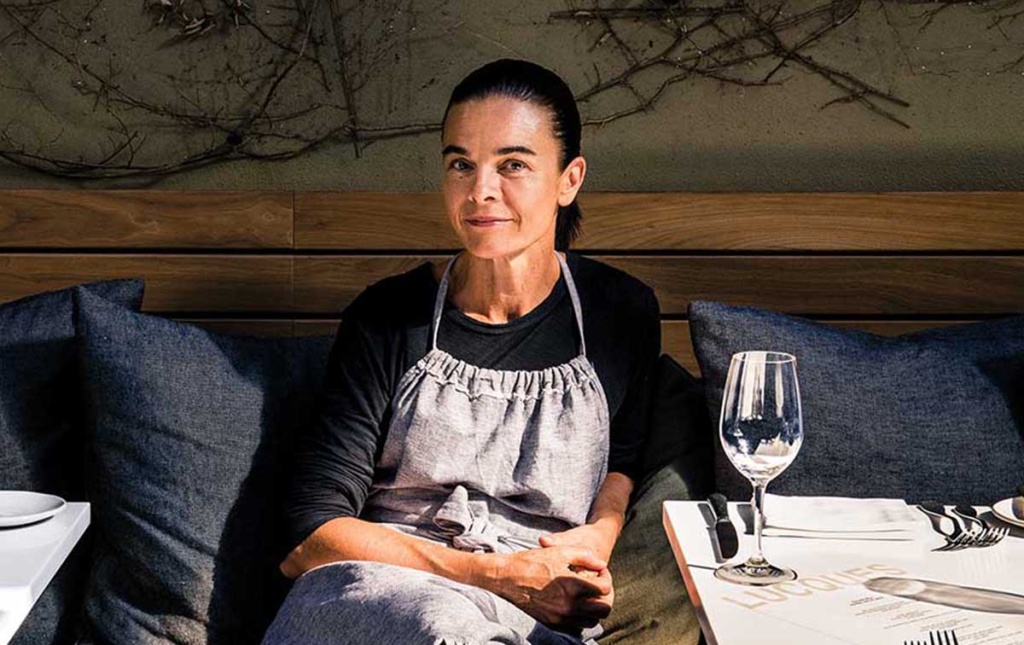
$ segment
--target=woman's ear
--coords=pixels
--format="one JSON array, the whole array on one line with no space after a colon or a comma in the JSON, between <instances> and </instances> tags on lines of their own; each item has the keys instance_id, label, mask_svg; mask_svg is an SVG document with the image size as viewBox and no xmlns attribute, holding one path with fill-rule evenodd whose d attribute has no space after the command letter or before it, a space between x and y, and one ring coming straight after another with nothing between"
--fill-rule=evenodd
<instances>
[{"instance_id":1,"label":"woman's ear","mask_svg":"<svg viewBox=\"0 0 1024 645\"><path fill-rule=\"evenodd\" d=\"M586 160L581 156L576 156L566 167L563 171L560 180L558 202L560 206L568 206L574 201L581 187L585 177L586 171Z\"/></svg>"}]
</instances>

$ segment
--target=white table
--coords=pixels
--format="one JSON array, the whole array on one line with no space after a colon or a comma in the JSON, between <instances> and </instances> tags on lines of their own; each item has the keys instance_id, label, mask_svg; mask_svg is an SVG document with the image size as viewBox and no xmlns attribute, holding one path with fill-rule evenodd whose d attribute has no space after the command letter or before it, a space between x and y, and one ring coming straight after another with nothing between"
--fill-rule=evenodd
<instances>
[{"instance_id":1,"label":"white table","mask_svg":"<svg viewBox=\"0 0 1024 645\"><path fill-rule=\"evenodd\" d=\"M706 502L667 502L663 504L663 521L687 590L709 645L836 645L840 644L899 645L905 640L920 639L931 629L956 629L960 644L1024 645L1024 529L1017 528L998 545L950 552L931 552L945 541L933 531L923 513L913 541L863 541L765 537L762 544L768 561L797 570L798 581L762 587L736 585L714 578L714 569L718 568ZM883 578L934 592L938 584L951 584L1000 592L1013 603L1018 602L1008 594L1020 594L1020 614L986 612L923 601L921 592L909 598L882 593L864 586L870 579L876 587ZM732 561L742 561L752 552L754 537L746 534L737 504L731 503L729 511L740 537L738 554ZM977 592L955 590L953 598L967 594L972 606L978 605ZM948 587L943 598L951 598ZM904 583L907 578L921 582Z\"/></svg>"},{"instance_id":2,"label":"white table","mask_svg":"<svg viewBox=\"0 0 1024 645\"><path fill-rule=\"evenodd\" d=\"M53 518L25 527L0 529L0 645L9 643L37 600L84 533L90 522L90 507L89 503L71 502Z\"/></svg>"}]
</instances>

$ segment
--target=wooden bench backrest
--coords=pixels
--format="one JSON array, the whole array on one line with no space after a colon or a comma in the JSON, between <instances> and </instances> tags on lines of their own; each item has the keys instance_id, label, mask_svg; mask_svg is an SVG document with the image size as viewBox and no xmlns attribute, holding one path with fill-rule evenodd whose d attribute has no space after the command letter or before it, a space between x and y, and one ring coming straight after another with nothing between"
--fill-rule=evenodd
<instances>
[{"instance_id":1,"label":"wooden bench backrest","mask_svg":"<svg viewBox=\"0 0 1024 645\"><path fill-rule=\"evenodd\" d=\"M663 349L695 371L685 311L690 300L705 299L757 306L891 335L930 326L1024 312L1024 192L975 193L773 193L769 194L595 193L581 195L585 232L574 248L625 270L655 287L663 313ZM79 191L0 191L0 302L89 280L141 276L147 283L144 310L222 331L259 335L332 334L344 307L368 284L428 260L440 260L458 248L437 194L309 192Z\"/></svg>"}]
</instances>

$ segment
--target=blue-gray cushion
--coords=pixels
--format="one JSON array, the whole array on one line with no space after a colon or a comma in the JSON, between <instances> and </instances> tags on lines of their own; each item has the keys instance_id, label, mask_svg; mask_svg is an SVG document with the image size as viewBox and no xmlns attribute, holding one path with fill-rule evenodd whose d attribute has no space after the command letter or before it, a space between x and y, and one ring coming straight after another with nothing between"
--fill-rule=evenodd
<instances>
[{"instance_id":1,"label":"blue-gray cushion","mask_svg":"<svg viewBox=\"0 0 1024 645\"><path fill-rule=\"evenodd\" d=\"M1008 496L1024 479L1024 316L937 328L896 337L883 337L765 311L697 301L689 309L692 339L705 381L710 415L717 422L730 355L743 350L779 350L797 355L806 440L792 465L768 489L779 494L906 498L911 501L934 499L947 503L988 504ZM750 486L731 466L716 441L716 486L733 499L749 499Z\"/></svg>"},{"instance_id":2,"label":"blue-gray cushion","mask_svg":"<svg viewBox=\"0 0 1024 645\"><path fill-rule=\"evenodd\" d=\"M286 590L286 582L276 568L285 555L279 512L282 478L296 429L309 422L330 346L330 338L260 339L214 334L190 325L132 312L82 291L76 293L80 341L92 439L87 472L93 504L96 549L86 603L93 640L105 643L257 644Z\"/></svg>"},{"instance_id":3,"label":"blue-gray cushion","mask_svg":"<svg viewBox=\"0 0 1024 645\"><path fill-rule=\"evenodd\" d=\"M609 565L615 580L616 598L612 612L602 623L605 631L600 644L641 643L648 645L692 645L698 641L700 629L662 524L662 503L667 500L703 499L710 491L713 453L702 384L669 356L663 354L659 359L648 390L650 394L648 432L642 463L643 478L639 481L628 511L624 528L617 542Z\"/></svg>"},{"instance_id":4,"label":"blue-gray cushion","mask_svg":"<svg viewBox=\"0 0 1024 645\"><path fill-rule=\"evenodd\" d=\"M675 463L690 495L695 499L705 498L713 489L713 462L714 452L703 383L667 354L662 354L657 361L648 393L651 398L648 404L648 429L643 451L641 471L646 477L652 475L670 463Z\"/></svg>"},{"instance_id":5,"label":"blue-gray cushion","mask_svg":"<svg viewBox=\"0 0 1024 645\"><path fill-rule=\"evenodd\" d=\"M84 500L85 494L81 465L84 446L83 430L80 420L80 392L77 379L72 288L32 296L0 305L0 489L30 490L60 495L69 500ZM37 645L71 641L81 600L80 587L84 578L85 562L81 554L85 549L78 549L40 598L12 642L16 644ZM139 280L114 280L88 284L85 288L101 297L135 309L140 307L143 296L143 282Z\"/></svg>"}]
</instances>

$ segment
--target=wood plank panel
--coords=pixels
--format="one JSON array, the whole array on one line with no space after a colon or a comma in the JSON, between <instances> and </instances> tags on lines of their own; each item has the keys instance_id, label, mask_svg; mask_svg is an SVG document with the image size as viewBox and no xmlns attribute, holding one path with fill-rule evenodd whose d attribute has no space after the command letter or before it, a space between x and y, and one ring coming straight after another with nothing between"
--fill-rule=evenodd
<instances>
[{"instance_id":1,"label":"wood plank panel","mask_svg":"<svg viewBox=\"0 0 1024 645\"><path fill-rule=\"evenodd\" d=\"M340 323L340 319L296 319L294 326L294 334L297 336L334 336Z\"/></svg>"},{"instance_id":2,"label":"wood plank panel","mask_svg":"<svg viewBox=\"0 0 1024 645\"><path fill-rule=\"evenodd\" d=\"M0 192L0 248L292 248L292 196L291 192L229 191L162 191L140 190L104 191L10 190Z\"/></svg>"},{"instance_id":3,"label":"wood plank panel","mask_svg":"<svg viewBox=\"0 0 1024 645\"><path fill-rule=\"evenodd\" d=\"M575 248L606 250L753 251L1007 251L1024 249L1024 192L904 193L584 193L579 200L584 211L583 234ZM384 250L425 250L458 248L458 242L448 226L441 197L435 193L412 194L313 192L296 194L295 237L297 249Z\"/></svg>"},{"instance_id":4,"label":"wood plank panel","mask_svg":"<svg viewBox=\"0 0 1024 645\"><path fill-rule=\"evenodd\" d=\"M577 245L579 249L799 251L813 250L824 251L952 251L1019 250L1024 248L1024 192L977 192L973 193L771 193L752 194L629 193L584 195L579 202L584 210L584 234Z\"/></svg>"},{"instance_id":5,"label":"wood plank panel","mask_svg":"<svg viewBox=\"0 0 1024 645\"><path fill-rule=\"evenodd\" d=\"M830 315L977 315L999 313L1024 312L1024 257L991 256L987 257L889 257L879 256L837 257L708 256L698 257L637 257L605 256L599 258L630 273L653 287L657 293L663 314L682 315L691 300L714 300L793 313L819 316Z\"/></svg>"},{"instance_id":6,"label":"wood plank panel","mask_svg":"<svg viewBox=\"0 0 1024 645\"><path fill-rule=\"evenodd\" d=\"M397 249L420 250L455 249L461 246L448 223L441 195L436 193L315 192L295 193L295 247L300 250L311 249L365 250L374 249Z\"/></svg>"},{"instance_id":7,"label":"wood plank panel","mask_svg":"<svg viewBox=\"0 0 1024 645\"><path fill-rule=\"evenodd\" d=\"M436 261L438 257L417 256L296 256L294 281L295 311L307 313L339 313L368 286L386 277L408 271L426 261Z\"/></svg>"},{"instance_id":8,"label":"wood plank panel","mask_svg":"<svg viewBox=\"0 0 1024 645\"><path fill-rule=\"evenodd\" d=\"M207 330L223 334L268 338L283 337L291 337L334 336L341 319L281 319L235 318L202 319L174 316L173 320L197 326Z\"/></svg>"},{"instance_id":9,"label":"wood plank panel","mask_svg":"<svg viewBox=\"0 0 1024 645\"><path fill-rule=\"evenodd\" d=\"M671 356L692 374L699 377L701 373L696 358L691 342L690 331L690 324L686 321L663 321L661 326L662 340L662 352Z\"/></svg>"},{"instance_id":10,"label":"wood plank panel","mask_svg":"<svg viewBox=\"0 0 1024 645\"><path fill-rule=\"evenodd\" d=\"M254 319L234 318L200 319L172 316L171 319L182 323L193 325L212 332L228 335L266 338L289 337L296 335L294 321L277 319Z\"/></svg>"},{"instance_id":11,"label":"wood plank panel","mask_svg":"<svg viewBox=\"0 0 1024 645\"><path fill-rule=\"evenodd\" d=\"M91 254L63 254L0 254L0 303L45 291L54 290L93 280L142 277L147 282L143 310L154 312L214 311L219 312L246 311L290 311L292 258L287 256L150 255L132 254L119 255Z\"/></svg>"},{"instance_id":12,"label":"wood plank panel","mask_svg":"<svg viewBox=\"0 0 1024 645\"><path fill-rule=\"evenodd\" d=\"M700 370L691 341L690 326L689 321L663 321L661 326L662 334L662 351L670 355L695 376L700 376ZM827 324L849 329L854 329L884 336L893 336L910 333L931 328L963 323L972 321L966 320L957 321L897 320L839 321L822 320Z\"/></svg>"},{"instance_id":13,"label":"wood plank panel","mask_svg":"<svg viewBox=\"0 0 1024 645\"><path fill-rule=\"evenodd\" d=\"M768 308L779 311L823 315L945 315L970 316L1024 311L1024 258L819 258L748 258L672 257L659 264L652 258L602 257L654 286L665 315L683 315L690 299L706 299ZM11 254L0 255L0 302L91 280L121 277L144 277L147 281L147 311L261 311L338 314L368 283L411 269L429 258L419 256L371 257L300 257L295 259L294 307L291 289L292 258L285 256L246 256Z\"/></svg>"},{"instance_id":14,"label":"wood plank panel","mask_svg":"<svg viewBox=\"0 0 1024 645\"><path fill-rule=\"evenodd\" d=\"M663 315L683 315L690 300L714 300L787 312L817 315L943 315L972 316L997 313L1024 312L1024 257L992 256L988 257L926 256L890 257L866 256L848 257L698 256L594 256L624 270L651 285L657 293ZM425 256L296 256L295 275L295 300L296 312L339 313L366 285L434 258Z\"/></svg>"}]
</instances>

